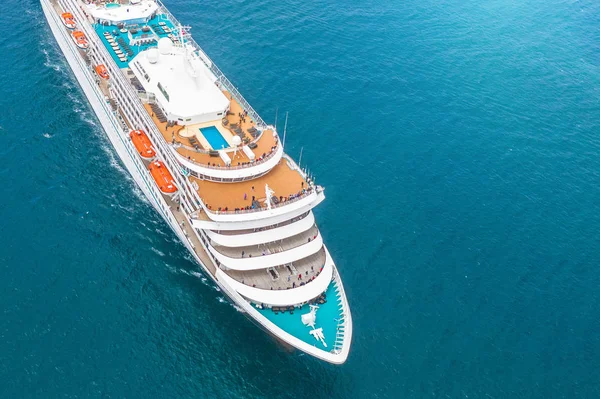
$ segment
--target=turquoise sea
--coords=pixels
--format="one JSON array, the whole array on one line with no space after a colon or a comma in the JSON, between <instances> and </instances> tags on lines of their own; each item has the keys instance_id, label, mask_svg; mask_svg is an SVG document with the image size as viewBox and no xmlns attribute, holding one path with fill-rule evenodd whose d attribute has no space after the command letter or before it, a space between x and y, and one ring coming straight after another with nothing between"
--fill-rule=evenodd
<instances>
[{"instance_id":1,"label":"turquoise sea","mask_svg":"<svg viewBox=\"0 0 600 399\"><path fill-rule=\"evenodd\" d=\"M245 318L206 279L122 168L52 37L37 0L4 0L0 28L1 69L0 110L0 398L592 398L600 397L600 55L600 2L589 0L318 0L314 1L164 0L175 16L192 27L192 34L267 121L289 110L287 151L308 166L328 198L315 212L327 244L340 269L353 312L354 340L350 359L342 366L330 366L302 354L287 352Z\"/></svg>"}]
</instances>

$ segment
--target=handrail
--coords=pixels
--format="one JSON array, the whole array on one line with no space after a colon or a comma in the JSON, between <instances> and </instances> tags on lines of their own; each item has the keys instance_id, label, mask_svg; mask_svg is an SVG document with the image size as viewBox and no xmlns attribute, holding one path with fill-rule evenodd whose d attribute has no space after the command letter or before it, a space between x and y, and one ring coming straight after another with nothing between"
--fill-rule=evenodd
<instances>
[{"instance_id":1,"label":"handrail","mask_svg":"<svg viewBox=\"0 0 600 399\"><path fill-rule=\"evenodd\" d=\"M267 161L273 157L277 153L278 145L275 150L270 151L265 157L259 160L250 161L245 165L216 166L195 162L197 161L189 160L195 163L204 168L219 170L234 170L243 169L256 166L261 164ZM182 147L192 151L197 151L191 147L181 144L177 148L177 145L167 144L170 145L175 149ZM201 152L205 154L209 152ZM178 154L182 156L184 155Z\"/></svg>"},{"instance_id":2,"label":"handrail","mask_svg":"<svg viewBox=\"0 0 600 399\"><path fill-rule=\"evenodd\" d=\"M347 310L343 300L346 296L343 286L341 283L341 279L338 272L336 268L334 268L333 273L333 282L338 290L340 295L340 301L342 304L342 309L343 313L342 317L338 322L336 328L336 338L334 342L334 350L339 351L343 346L343 339L345 335L345 331L340 331L340 328L346 326L346 314ZM342 343L338 343L338 337L342 337Z\"/></svg>"},{"instance_id":3,"label":"handrail","mask_svg":"<svg viewBox=\"0 0 600 399\"><path fill-rule=\"evenodd\" d=\"M319 186L315 186L314 188L311 186L303 193L292 199L286 200L274 205L272 205L271 209L274 209L288 205L310 196L313 192L320 193L323 189ZM226 210L228 211L220 210L214 211L204 207L204 210L212 214L218 215L229 214L243 214L250 213L259 212L267 210L267 208L260 207L260 208L243 209L233 210Z\"/></svg>"}]
</instances>

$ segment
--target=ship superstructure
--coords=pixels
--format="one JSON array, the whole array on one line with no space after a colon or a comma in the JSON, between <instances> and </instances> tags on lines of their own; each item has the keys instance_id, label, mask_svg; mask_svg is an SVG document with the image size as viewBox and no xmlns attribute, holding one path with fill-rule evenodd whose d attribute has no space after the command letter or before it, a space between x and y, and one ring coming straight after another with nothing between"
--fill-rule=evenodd
<instances>
[{"instance_id":1,"label":"ship superstructure","mask_svg":"<svg viewBox=\"0 0 600 399\"><path fill-rule=\"evenodd\" d=\"M263 120L191 37L189 27L182 26L158 0L87 1L77 0L40 0L52 31L117 153L146 196L190 251L208 276L258 325L285 343L328 362L340 364L347 360L352 334L352 320L342 282L317 226L312 209L324 200L324 189L313 181L285 151L276 128Z\"/></svg>"}]
</instances>

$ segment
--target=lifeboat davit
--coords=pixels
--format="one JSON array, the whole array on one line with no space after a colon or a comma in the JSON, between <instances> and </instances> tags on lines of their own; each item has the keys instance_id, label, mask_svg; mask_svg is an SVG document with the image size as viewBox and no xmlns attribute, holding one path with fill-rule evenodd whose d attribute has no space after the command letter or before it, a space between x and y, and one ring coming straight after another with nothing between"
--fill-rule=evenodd
<instances>
[{"instance_id":1,"label":"lifeboat davit","mask_svg":"<svg viewBox=\"0 0 600 399\"><path fill-rule=\"evenodd\" d=\"M156 153L149 138L144 131L140 130L135 130L130 132L130 136L133 143L136 149L142 158L148 159L152 159L155 157Z\"/></svg>"},{"instance_id":2,"label":"lifeboat davit","mask_svg":"<svg viewBox=\"0 0 600 399\"><path fill-rule=\"evenodd\" d=\"M177 191L177 188L174 183L174 180L170 172L167 168L162 161L153 161L149 167L151 173L159 188L161 192L167 195L171 195Z\"/></svg>"},{"instance_id":3,"label":"lifeboat davit","mask_svg":"<svg viewBox=\"0 0 600 399\"><path fill-rule=\"evenodd\" d=\"M67 12L61 14L63 24L64 24L66 28L71 29L75 29L76 26L73 15L71 13Z\"/></svg>"},{"instance_id":4,"label":"lifeboat davit","mask_svg":"<svg viewBox=\"0 0 600 399\"><path fill-rule=\"evenodd\" d=\"M87 38L86 38L84 33L80 31L73 31L72 34L73 39L76 45L80 48L84 50L88 49L88 43Z\"/></svg>"},{"instance_id":5,"label":"lifeboat davit","mask_svg":"<svg viewBox=\"0 0 600 399\"><path fill-rule=\"evenodd\" d=\"M104 79L108 79L109 77L109 75L106 67L102 64L98 65L95 68L96 73L102 78Z\"/></svg>"}]
</instances>

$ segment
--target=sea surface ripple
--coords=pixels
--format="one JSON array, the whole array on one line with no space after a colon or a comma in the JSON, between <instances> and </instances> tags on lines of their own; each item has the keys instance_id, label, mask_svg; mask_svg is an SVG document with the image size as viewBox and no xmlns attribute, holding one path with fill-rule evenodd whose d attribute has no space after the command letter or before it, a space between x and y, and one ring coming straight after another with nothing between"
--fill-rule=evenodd
<instances>
[{"instance_id":1,"label":"sea surface ripple","mask_svg":"<svg viewBox=\"0 0 600 399\"><path fill-rule=\"evenodd\" d=\"M194 37L268 122L289 111L286 150L306 167L326 189L327 200L314 211L327 244L340 269L353 312L354 339L350 360L339 368L298 353L288 353L239 313L203 275L178 240L144 199L116 157L53 38L37 0L4 0L0 36L3 58L0 91L0 287L0 398L150 397L247 398L547 398L600 397L600 292L600 137L600 2L588 0L381 0L312 1L164 0L175 16L191 26Z\"/></svg>"}]
</instances>

